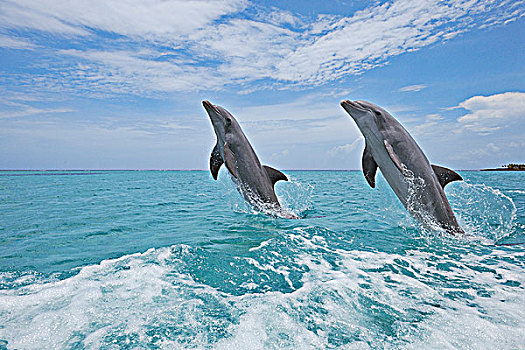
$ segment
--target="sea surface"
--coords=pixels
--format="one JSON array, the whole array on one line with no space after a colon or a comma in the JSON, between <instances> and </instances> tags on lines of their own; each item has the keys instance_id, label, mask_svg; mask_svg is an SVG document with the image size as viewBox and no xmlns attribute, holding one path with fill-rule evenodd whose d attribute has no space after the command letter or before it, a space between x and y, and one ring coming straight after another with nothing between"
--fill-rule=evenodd
<instances>
[{"instance_id":1,"label":"sea surface","mask_svg":"<svg viewBox=\"0 0 525 350\"><path fill-rule=\"evenodd\" d=\"M421 228L406 212L380 174L375 189L369 187L360 171L285 171L292 181L277 183L277 193L285 208L303 217L297 220L272 217L253 211L238 194L226 171L222 170L217 182L205 171L0 171L0 349L311 349L330 348L361 349L525 349L525 172L460 172L466 181L449 184L445 191L467 237L455 237Z\"/></svg>"}]
</instances>

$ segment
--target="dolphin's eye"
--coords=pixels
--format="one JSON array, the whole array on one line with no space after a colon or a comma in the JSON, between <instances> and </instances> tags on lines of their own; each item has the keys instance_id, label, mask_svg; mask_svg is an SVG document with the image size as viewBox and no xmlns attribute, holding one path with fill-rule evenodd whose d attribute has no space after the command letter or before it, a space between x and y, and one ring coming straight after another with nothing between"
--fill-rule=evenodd
<instances>
[{"instance_id":1,"label":"dolphin's eye","mask_svg":"<svg viewBox=\"0 0 525 350\"><path fill-rule=\"evenodd\" d=\"M381 113L378 111L374 111L376 116L381 116Z\"/></svg>"},{"instance_id":2,"label":"dolphin's eye","mask_svg":"<svg viewBox=\"0 0 525 350\"><path fill-rule=\"evenodd\" d=\"M231 125L231 118L225 118L226 120L226 125L229 126Z\"/></svg>"}]
</instances>

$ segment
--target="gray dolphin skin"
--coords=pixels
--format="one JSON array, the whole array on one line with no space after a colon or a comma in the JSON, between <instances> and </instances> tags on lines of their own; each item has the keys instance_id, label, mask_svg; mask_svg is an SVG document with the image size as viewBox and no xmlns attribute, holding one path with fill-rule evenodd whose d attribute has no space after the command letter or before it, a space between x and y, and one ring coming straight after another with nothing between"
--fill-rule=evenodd
<instances>
[{"instance_id":1,"label":"gray dolphin skin","mask_svg":"<svg viewBox=\"0 0 525 350\"><path fill-rule=\"evenodd\" d=\"M203 105L211 120L217 138L217 142L211 154L210 161L210 169L212 176L216 180L221 166L225 164L233 178L239 191L250 204L257 209L270 214L286 218L299 218L295 214L284 211L281 206L274 191L274 184L280 180L288 181L287 177L280 171L260 163L259 159L235 118L225 109L204 100Z\"/></svg>"},{"instance_id":2,"label":"gray dolphin skin","mask_svg":"<svg viewBox=\"0 0 525 350\"><path fill-rule=\"evenodd\" d=\"M344 100L340 104L346 112L353 118L364 137L366 142L362 160L362 168L366 179L370 186L374 189L377 167L381 170L382 174L406 209L413 217L424 225L431 228L436 224L447 232L453 234L464 234L457 221L444 192L445 185L453 181L462 180L461 176L452 170L431 164L423 152L411 136L400 123L385 110L369 102Z\"/></svg>"}]
</instances>

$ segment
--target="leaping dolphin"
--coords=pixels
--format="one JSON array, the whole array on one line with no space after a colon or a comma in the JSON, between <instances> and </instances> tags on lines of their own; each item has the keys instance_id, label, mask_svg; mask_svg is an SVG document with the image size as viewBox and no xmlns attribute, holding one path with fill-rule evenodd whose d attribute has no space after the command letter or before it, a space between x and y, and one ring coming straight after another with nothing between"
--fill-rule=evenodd
<instances>
[{"instance_id":1,"label":"leaping dolphin","mask_svg":"<svg viewBox=\"0 0 525 350\"><path fill-rule=\"evenodd\" d=\"M216 181L221 165L225 164L228 170L233 177L239 191L252 206L261 211L286 218L299 218L295 214L284 211L281 206L274 191L274 184L280 180L288 181L287 176L278 170L261 164L256 154L235 118L225 109L208 101L204 100L203 105L211 120L217 138L217 142L211 154L210 161L210 169L212 176Z\"/></svg>"},{"instance_id":2,"label":"leaping dolphin","mask_svg":"<svg viewBox=\"0 0 525 350\"><path fill-rule=\"evenodd\" d=\"M366 179L371 187L375 188L375 176L378 167L396 195L410 214L420 222L429 227L436 224L447 232L453 234L464 234L456 219L444 192L445 185L453 181L462 180L461 176L452 170L431 164L423 152L411 136L400 123L385 110L369 102L344 100L340 104L349 115L353 118L365 139L365 147L362 159L362 168Z\"/></svg>"}]
</instances>

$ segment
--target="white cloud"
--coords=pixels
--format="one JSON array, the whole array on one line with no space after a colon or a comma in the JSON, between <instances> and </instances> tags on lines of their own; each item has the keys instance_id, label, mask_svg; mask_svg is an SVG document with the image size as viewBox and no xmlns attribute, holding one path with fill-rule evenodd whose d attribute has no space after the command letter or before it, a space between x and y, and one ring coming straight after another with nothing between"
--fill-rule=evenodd
<instances>
[{"instance_id":1,"label":"white cloud","mask_svg":"<svg viewBox=\"0 0 525 350\"><path fill-rule=\"evenodd\" d=\"M244 81L249 81L271 77L277 74L276 63L282 61L299 43L298 33L272 24L257 21L242 19L234 19L229 22L200 31L190 38L195 41L191 50L199 55L220 61L218 69L227 84L237 80Z\"/></svg>"},{"instance_id":2,"label":"white cloud","mask_svg":"<svg viewBox=\"0 0 525 350\"><path fill-rule=\"evenodd\" d=\"M285 157L289 156L290 152L288 149L284 149L284 150L277 152L273 153L270 157L270 160L275 161L279 160Z\"/></svg>"},{"instance_id":3,"label":"white cloud","mask_svg":"<svg viewBox=\"0 0 525 350\"><path fill-rule=\"evenodd\" d=\"M423 120L424 122L415 126L411 128L411 133L415 136L426 136L443 137L444 134L448 134L458 127L452 125L449 122L445 121L443 117L438 114L431 114L426 116ZM419 121L421 119L416 119Z\"/></svg>"},{"instance_id":4,"label":"white cloud","mask_svg":"<svg viewBox=\"0 0 525 350\"><path fill-rule=\"evenodd\" d=\"M333 147L328 153L332 156L336 156L341 153L349 153L353 152L356 148L362 144L364 140L365 139L361 136L356 139L351 143L346 144Z\"/></svg>"},{"instance_id":5,"label":"white cloud","mask_svg":"<svg viewBox=\"0 0 525 350\"><path fill-rule=\"evenodd\" d=\"M172 0L168 1L158 0L132 0L114 1L94 0L90 1L76 0L63 1L49 0L20 0L14 1L6 0L2 5L0 16L0 27L24 29L34 29L55 34L70 35L90 35L94 29L127 36L178 41L177 35L185 35L208 24L224 15L237 12L244 8L244 0Z\"/></svg>"},{"instance_id":6,"label":"white cloud","mask_svg":"<svg viewBox=\"0 0 525 350\"><path fill-rule=\"evenodd\" d=\"M420 137L442 139L449 138L455 135L460 136L466 132L473 133L485 136L497 133L501 134L514 128L523 126L525 119L525 93L521 92L507 92L488 96L474 96L466 100L461 102L456 106L442 109L448 112L460 109L465 109L470 111L455 120L446 119L442 116L438 114L431 114L421 119L414 119L409 122L412 124L419 122L410 128L411 132L416 136Z\"/></svg>"},{"instance_id":7,"label":"white cloud","mask_svg":"<svg viewBox=\"0 0 525 350\"><path fill-rule=\"evenodd\" d=\"M471 112L457 119L461 127L482 134L489 134L499 130L519 125L523 126L525 119L525 93L521 92L508 92L489 96L475 96L460 103L458 107L466 109Z\"/></svg>"},{"instance_id":8,"label":"white cloud","mask_svg":"<svg viewBox=\"0 0 525 350\"><path fill-rule=\"evenodd\" d=\"M74 112L74 110L67 108L36 108L28 106L25 108L20 110L12 111L0 111L0 119L13 118L17 118L24 117L32 115L41 115L48 114L65 113Z\"/></svg>"},{"instance_id":9,"label":"white cloud","mask_svg":"<svg viewBox=\"0 0 525 350\"><path fill-rule=\"evenodd\" d=\"M428 0L400 0L375 6L356 13L350 17L328 20L324 24L324 29L317 25L311 30L324 33L318 37L308 37L302 45L288 55L278 66L278 74L272 78L286 81L319 85L327 81L338 79L347 74L358 74L362 72L387 63L389 58L405 52L416 50L439 41L447 40L472 25L472 17L497 8L487 1L462 1L448 2Z\"/></svg>"},{"instance_id":10,"label":"white cloud","mask_svg":"<svg viewBox=\"0 0 525 350\"><path fill-rule=\"evenodd\" d=\"M63 56L72 56L85 63L79 64L64 72L67 76L61 76L62 85L66 82L71 82L71 88L81 84L89 88L107 89L117 92L123 92L146 95L153 92L190 91L206 89L216 89L223 84L223 78L207 68L193 65L188 60L177 58L159 60L163 55L156 51L143 49L138 51L124 50L120 51L80 50L62 50L58 52Z\"/></svg>"},{"instance_id":11,"label":"white cloud","mask_svg":"<svg viewBox=\"0 0 525 350\"><path fill-rule=\"evenodd\" d=\"M5 121L0 129L0 142L3 151L0 157L0 163L3 168L47 168L54 167L65 168L96 169L137 168L142 169L187 168L195 167L195 159L202 159L202 169L206 168L210 150L202 148L202 141L190 132L179 133L175 136L172 132L156 131L152 122L150 130L140 125L114 125L105 121L98 123L83 121L76 118L64 118L56 117L36 120L12 119Z\"/></svg>"},{"instance_id":12,"label":"white cloud","mask_svg":"<svg viewBox=\"0 0 525 350\"><path fill-rule=\"evenodd\" d=\"M46 60L49 69L40 76L9 77L21 81L28 80L28 85L40 84L52 90L73 87L72 91L98 90L113 93L137 93L206 90L219 90L230 83L240 86L239 92L252 89L249 83L266 79L266 83L258 86L278 86L283 88L322 85L350 74L358 74L388 63L391 57L452 38L476 25L483 26L502 24L523 16L523 8L486 0L441 1L437 0L400 0L374 5L347 17L322 15L316 18L298 17L292 13L271 8L267 9L245 0L148 0L102 1L6 0L0 8L0 30L7 33L14 29L18 32L39 31L74 39L70 48L56 51L61 55L58 60ZM4 46L22 46L18 39L4 36ZM424 85L413 85L400 91L419 91ZM46 44L53 49L53 42L47 40ZM116 34L116 38L109 38L107 33Z\"/></svg>"},{"instance_id":13,"label":"white cloud","mask_svg":"<svg viewBox=\"0 0 525 350\"><path fill-rule=\"evenodd\" d=\"M243 121L248 122L256 122L283 121L281 120L290 121L320 120L339 117L345 114L337 107L337 103L330 98L327 98L316 93L314 94L305 95L290 102L273 104L259 105L251 107L245 107L237 111L239 112L232 111L232 113L242 115Z\"/></svg>"},{"instance_id":14,"label":"white cloud","mask_svg":"<svg viewBox=\"0 0 525 350\"><path fill-rule=\"evenodd\" d=\"M0 98L0 120L4 119L13 118L20 118L28 116L37 116L53 114L58 114L74 112L74 110L70 108L62 107L46 108L33 106L26 103L22 103L11 95L8 99L4 97Z\"/></svg>"},{"instance_id":15,"label":"white cloud","mask_svg":"<svg viewBox=\"0 0 525 350\"><path fill-rule=\"evenodd\" d=\"M417 92L422 90L426 88L428 86L424 85L421 85L421 84L419 85L411 85L400 88L398 91L403 92Z\"/></svg>"},{"instance_id":16,"label":"white cloud","mask_svg":"<svg viewBox=\"0 0 525 350\"><path fill-rule=\"evenodd\" d=\"M4 35L0 34L0 48L15 49L26 49L30 50L35 48L36 47L33 43L17 38L11 37Z\"/></svg>"},{"instance_id":17,"label":"white cloud","mask_svg":"<svg viewBox=\"0 0 525 350\"><path fill-rule=\"evenodd\" d=\"M525 117L525 93L519 92L506 92L487 96L475 96L460 102L457 106L441 109L447 114L453 113L457 114L463 109L469 110L459 117L452 118L436 114L430 114L423 118L411 120L407 129L415 138L425 152L432 163L441 164L460 169L474 169L491 167L512 162L523 162L523 148L522 133Z\"/></svg>"},{"instance_id":18,"label":"white cloud","mask_svg":"<svg viewBox=\"0 0 525 350\"><path fill-rule=\"evenodd\" d=\"M250 141L257 150L269 154L275 154L284 149L288 149L291 156L296 151L300 150L304 151L314 148L325 151L339 144L358 138L360 134L355 124L330 96L325 96L321 94L310 94L286 103L231 108L217 101L210 101L221 105L230 111L238 121Z\"/></svg>"}]
</instances>

